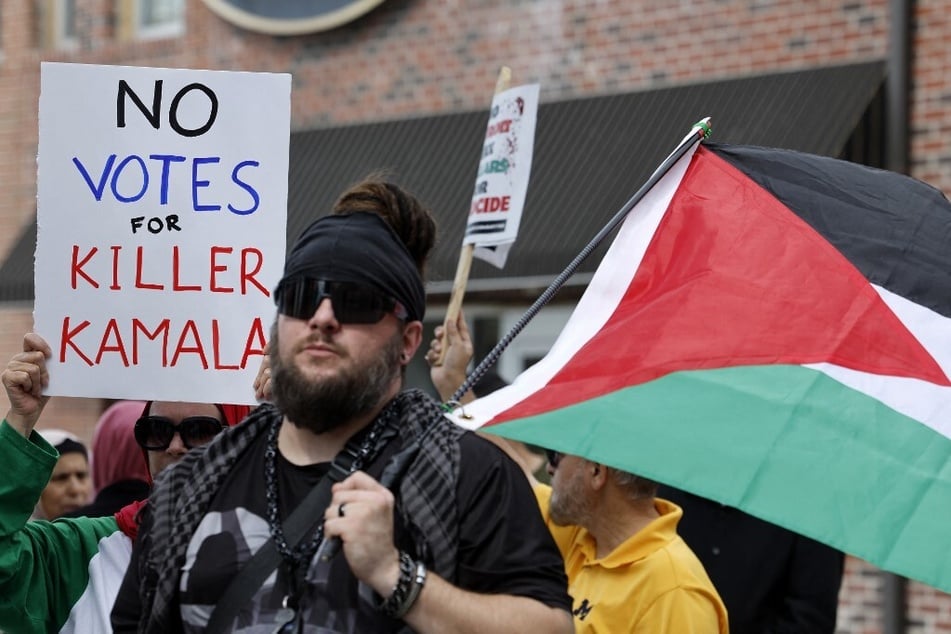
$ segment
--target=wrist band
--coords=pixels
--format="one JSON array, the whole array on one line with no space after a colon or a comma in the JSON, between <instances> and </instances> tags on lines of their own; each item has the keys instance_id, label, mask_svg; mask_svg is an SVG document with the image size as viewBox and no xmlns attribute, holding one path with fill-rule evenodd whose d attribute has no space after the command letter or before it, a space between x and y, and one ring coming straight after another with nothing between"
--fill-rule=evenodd
<instances>
[{"instance_id":1,"label":"wrist band","mask_svg":"<svg viewBox=\"0 0 951 634\"><path fill-rule=\"evenodd\" d=\"M399 555L400 560L399 569L399 577L390 596L378 606L378 609L391 618L402 618L411 608L417 599L425 583L426 577L426 566L420 561L415 561L405 552L401 551Z\"/></svg>"}]
</instances>

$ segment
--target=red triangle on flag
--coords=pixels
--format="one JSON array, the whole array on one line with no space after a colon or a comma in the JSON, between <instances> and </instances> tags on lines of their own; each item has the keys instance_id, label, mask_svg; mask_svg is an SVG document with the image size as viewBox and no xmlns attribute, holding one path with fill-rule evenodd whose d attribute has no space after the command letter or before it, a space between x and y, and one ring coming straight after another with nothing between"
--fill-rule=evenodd
<instances>
[{"instance_id":1,"label":"red triangle on flag","mask_svg":"<svg viewBox=\"0 0 951 634\"><path fill-rule=\"evenodd\" d=\"M647 381L677 371L748 365L829 363L868 373L916 378L942 385L951 384L935 360L887 305L863 275L838 250L776 198L731 165L701 146L695 155L620 304L605 325L548 383L545 409L566 405ZM505 419L529 413L508 411Z\"/></svg>"}]
</instances>

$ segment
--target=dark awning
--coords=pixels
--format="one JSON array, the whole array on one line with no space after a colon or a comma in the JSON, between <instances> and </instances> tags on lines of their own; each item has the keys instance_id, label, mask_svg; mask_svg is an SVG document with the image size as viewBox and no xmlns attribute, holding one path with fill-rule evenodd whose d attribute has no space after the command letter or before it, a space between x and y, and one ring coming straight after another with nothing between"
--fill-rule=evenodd
<instances>
[{"instance_id":1,"label":"dark awning","mask_svg":"<svg viewBox=\"0 0 951 634\"><path fill-rule=\"evenodd\" d=\"M518 240L503 271L476 259L470 275L469 293L545 287L633 194L698 119L712 116L713 138L719 142L779 147L839 157L882 84L885 76L884 62L874 62L708 82L655 90L542 104L539 109L532 174ZM311 220L326 213L341 190L374 170L384 169L433 208L439 227L439 241L429 267L430 293L447 293L454 276L488 116L487 110L292 133L290 145L288 237L293 240ZM33 255L36 233L35 222L25 230L0 270L0 301L30 300L33 296ZM584 282L600 260L605 244L581 267L578 279Z\"/></svg>"}]
</instances>

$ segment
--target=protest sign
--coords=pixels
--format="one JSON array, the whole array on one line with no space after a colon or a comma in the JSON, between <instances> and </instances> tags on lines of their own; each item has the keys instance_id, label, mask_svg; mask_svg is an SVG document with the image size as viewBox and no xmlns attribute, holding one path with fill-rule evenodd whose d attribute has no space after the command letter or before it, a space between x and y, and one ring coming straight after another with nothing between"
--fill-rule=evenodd
<instances>
[{"instance_id":1,"label":"protest sign","mask_svg":"<svg viewBox=\"0 0 951 634\"><path fill-rule=\"evenodd\" d=\"M531 170L538 103L539 84L532 84L515 87L495 95L491 108L463 244L475 244L474 255L500 268L504 266L509 250L516 239Z\"/></svg>"},{"instance_id":2,"label":"protest sign","mask_svg":"<svg viewBox=\"0 0 951 634\"><path fill-rule=\"evenodd\" d=\"M35 330L51 344L49 395L217 402L254 403L252 386L275 312L271 294L281 274L285 253L290 97L290 75L277 74L42 63L39 109L38 230L35 263Z\"/></svg>"}]
</instances>

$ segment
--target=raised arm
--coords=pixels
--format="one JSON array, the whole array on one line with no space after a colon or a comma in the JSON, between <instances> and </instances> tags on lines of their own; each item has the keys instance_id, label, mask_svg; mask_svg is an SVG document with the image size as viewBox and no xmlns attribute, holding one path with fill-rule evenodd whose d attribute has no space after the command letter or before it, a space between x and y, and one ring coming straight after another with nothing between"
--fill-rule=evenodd
<instances>
[{"instance_id":1,"label":"raised arm","mask_svg":"<svg viewBox=\"0 0 951 634\"><path fill-rule=\"evenodd\" d=\"M89 582L89 562L98 551L101 539L118 531L113 517L64 519L53 522L28 520L32 511L50 477L58 457L55 449L39 436L31 434L48 399L40 393L49 381L45 361L51 352L45 341L33 332L24 337L23 350L12 358L2 373L2 382L12 405L4 423L0 424L0 464L4 465L4 476L0 476L0 630L9 632L42 633L60 630ZM83 621L89 631L99 631L101 623L92 615Z\"/></svg>"},{"instance_id":2,"label":"raised arm","mask_svg":"<svg viewBox=\"0 0 951 634\"><path fill-rule=\"evenodd\" d=\"M51 349L45 340L36 333L27 333L23 340L23 351L13 356L0 377L7 394L11 407L6 416L7 421L13 429L26 438L30 436L49 398L41 393L50 382L45 360L51 356Z\"/></svg>"},{"instance_id":3,"label":"raised arm","mask_svg":"<svg viewBox=\"0 0 951 634\"><path fill-rule=\"evenodd\" d=\"M455 322L450 322L442 326L437 326L425 358L430 365L430 377L442 400L447 401L466 379L468 365L473 355L473 348L469 331L461 309ZM476 399L470 388L460 400L464 404ZM438 361L445 348L445 355L441 362Z\"/></svg>"}]
</instances>

